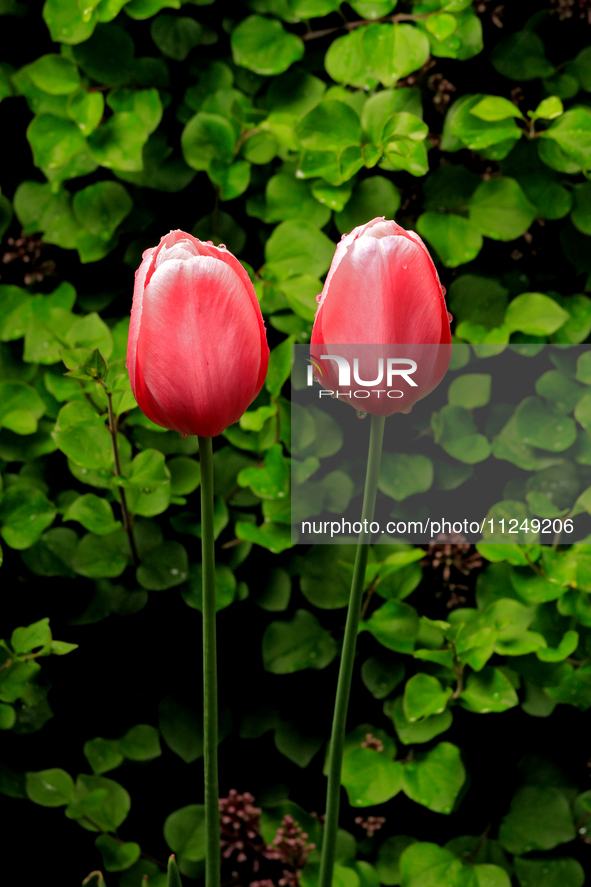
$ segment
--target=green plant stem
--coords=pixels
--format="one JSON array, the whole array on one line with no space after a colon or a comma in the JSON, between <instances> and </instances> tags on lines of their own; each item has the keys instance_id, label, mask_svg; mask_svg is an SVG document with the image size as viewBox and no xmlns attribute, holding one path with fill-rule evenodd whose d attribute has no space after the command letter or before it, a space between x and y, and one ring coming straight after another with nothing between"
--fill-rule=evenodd
<instances>
[{"instance_id":1,"label":"green plant stem","mask_svg":"<svg viewBox=\"0 0 591 887\"><path fill-rule=\"evenodd\" d=\"M112 405L112 396L104 382L101 379L101 384L106 394L108 409L108 417L109 429L111 436L114 459L115 471L116 475L120 477L122 476L117 437L117 418L115 417ZM135 565L139 566L140 560L135 541L133 529L133 520L128 509L125 490L123 487L119 487L120 503L123 520L123 528L127 532L133 559Z\"/></svg>"},{"instance_id":2,"label":"green plant stem","mask_svg":"<svg viewBox=\"0 0 591 887\"><path fill-rule=\"evenodd\" d=\"M203 629L204 732L204 764L206 855L206 887L220 887L220 840L218 771L217 756L218 734L216 639L215 580L214 524L213 499L213 462L211 438L198 437L201 469L202 579L203 598L202 605Z\"/></svg>"},{"instance_id":3,"label":"green plant stem","mask_svg":"<svg viewBox=\"0 0 591 887\"><path fill-rule=\"evenodd\" d=\"M373 520L383 440L385 417L372 416L368 459L362 513L362 530L359 537L349 602L338 680L330 745L326 812L319 879L319 887L331 887L332 883L339 814L342 764L343 757L347 715L361 606L371 533L365 529Z\"/></svg>"}]
</instances>

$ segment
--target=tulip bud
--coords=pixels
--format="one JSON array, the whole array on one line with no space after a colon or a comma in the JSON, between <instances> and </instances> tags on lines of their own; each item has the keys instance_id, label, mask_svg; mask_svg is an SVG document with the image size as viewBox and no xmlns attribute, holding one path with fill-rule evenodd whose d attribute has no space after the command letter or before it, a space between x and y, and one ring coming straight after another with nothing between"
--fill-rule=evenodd
<instances>
[{"instance_id":1,"label":"tulip bud","mask_svg":"<svg viewBox=\"0 0 591 887\"><path fill-rule=\"evenodd\" d=\"M338 245L321 294L311 337L311 354L315 377L325 389L339 389L338 361L320 359L331 349L346 360L351 369L350 382L346 387L352 396L338 396L359 410L381 416L409 411L414 403L428 394L439 384L447 370L451 355L450 323L444 298L445 293L428 250L419 236L382 217L374 219L343 237ZM387 397L388 380L413 365L417 367L400 384L402 397ZM376 382L382 372L383 384ZM365 389L367 397L358 397Z\"/></svg>"},{"instance_id":2,"label":"tulip bud","mask_svg":"<svg viewBox=\"0 0 591 887\"><path fill-rule=\"evenodd\" d=\"M127 352L127 363L132 391L143 413L156 424L181 433L213 437L238 420L261 390L267 371L269 353L262 316L253 286L244 268L225 247L203 242L178 229L163 237L158 246L146 251L136 275Z\"/></svg>"}]
</instances>

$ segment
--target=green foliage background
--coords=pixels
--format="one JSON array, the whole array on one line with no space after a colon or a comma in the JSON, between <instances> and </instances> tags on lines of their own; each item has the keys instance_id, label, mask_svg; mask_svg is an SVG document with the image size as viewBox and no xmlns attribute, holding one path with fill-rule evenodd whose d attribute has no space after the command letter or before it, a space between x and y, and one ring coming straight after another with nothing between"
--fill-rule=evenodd
<instances>
[{"instance_id":1,"label":"green foliage background","mask_svg":"<svg viewBox=\"0 0 591 887\"><path fill-rule=\"evenodd\" d=\"M291 343L308 341L319 291L340 234L381 214L417 230L430 246L449 294L456 341L472 344L479 358L503 345L583 344L591 334L591 60L587 2L526 2L499 7L486 0L249 0L231 5L211 0L48 0L44 3L0 0L0 124L3 137L0 208L0 434L3 637L0 647L0 787L5 841L21 859L20 881L51 877L70 885L94 869L106 870L108 885L162 887L165 855L174 850L187 883L202 876L202 827L199 516L197 442L153 426L134 405L124 364L133 275L143 252L172 227L227 245L252 273L273 348L266 387L242 420L215 442L221 725L221 793L250 791L262 808L261 833L270 842L283 815L291 813L319 845L325 784L322 773L353 554L351 545L291 548L289 523L289 403L285 393ZM591 809L588 773L591 690L591 552L585 543L552 547L483 544L477 554L384 545L372 549L350 717L336 883L340 886L583 887ZM589 510L589 366L558 363L532 408L541 432L530 446L532 416L505 414L483 434L465 419L487 458L504 458L534 475L519 513L546 516ZM443 419L433 421L435 440L453 460L459 484L474 443L459 448ZM574 438L558 448L545 446L543 427L570 412ZM118 506L123 488L131 509L140 565L135 568ZM122 474L115 473L107 416L107 388L117 421ZM369 838L356 819L360 812L386 820ZM317 849L300 876L302 887L316 884ZM486 405L481 378L471 390L474 409ZM306 456L326 456L318 428ZM244 865L238 882L248 885L260 876ZM467 401L450 390L448 411ZM559 485L559 504L546 494Z\"/></svg>"}]
</instances>

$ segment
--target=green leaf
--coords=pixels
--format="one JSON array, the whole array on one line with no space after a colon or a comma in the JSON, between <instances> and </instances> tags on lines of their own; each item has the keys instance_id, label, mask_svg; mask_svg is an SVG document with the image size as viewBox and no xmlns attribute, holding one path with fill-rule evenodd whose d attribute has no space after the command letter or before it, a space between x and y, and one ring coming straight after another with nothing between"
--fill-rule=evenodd
<instances>
[{"instance_id":1,"label":"green leaf","mask_svg":"<svg viewBox=\"0 0 591 887\"><path fill-rule=\"evenodd\" d=\"M369 619L361 624L360 630L367 630L385 647L396 652L407 653L412 652L419 627L419 620L416 610L409 605L397 600L392 600L385 603L378 609L373 612Z\"/></svg>"},{"instance_id":2,"label":"green leaf","mask_svg":"<svg viewBox=\"0 0 591 887\"><path fill-rule=\"evenodd\" d=\"M405 716L409 723L434 715L441 714L445 709L452 692L451 688L444 688L436 677L420 672L411 677L406 683L403 698L403 708Z\"/></svg>"},{"instance_id":3,"label":"green leaf","mask_svg":"<svg viewBox=\"0 0 591 887\"><path fill-rule=\"evenodd\" d=\"M67 0L46 0L42 13L44 19L50 32L51 38L54 42L61 42L67 44L75 44L87 40L94 30L96 23L96 17L93 11L89 19L84 20L81 14L79 6Z\"/></svg>"},{"instance_id":4,"label":"green leaf","mask_svg":"<svg viewBox=\"0 0 591 887\"><path fill-rule=\"evenodd\" d=\"M134 45L132 37L120 26L109 24L99 24L91 37L78 45L73 51L75 60L88 76L100 83L110 86L118 86L127 82L130 77L133 63Z\"/></svg>"},{"instance_id":5,"label":"green leaf","mask_svg":"<svg viewBox=\"0 0 591 887\"><path fill-rule=\"evenodd\" d=\"M483 103L486 110L488 100L498 98L493 96L486 97L481 94L463 96L453 104L448 113L444 127L444 135L442 143L444 150L457 150L464 145L474 151L482 151L510 140L518 140L521 136L521 131L513 119L513 115L498 119L483 119L471 112ZM459 140L457 144L452 143L454 139ZM508 102L513 108L512 103Z\"/></svg>"},{"instance_id":6,"label":"green leaf","mask_svg":"<svg viewBox=\"0 0 591 887\"><path fill-rule=\"evenodd\" d=\"M376 869L380 879L380 883L389 887L401 884L400 858L405 849L417 841L415 839L404 835L390 836L381 844L378 850L376 865Z\"/></svg>"},{"instance_id":7,"label":"green leaf","mask_svg":"<svg viewBox=\"0 0 591 887\"><path fill-rule=\"evenodd\" d=\"M168 695L160 703L158 708L159 728L166 743L172 751L176 754L186 763L191 763L203 755L203 724L202 717L184 703Z\"/></svg>"},{"instance_id":8,"label":"green leaf","mask_svg":"<svg viewBox=\"0 0 591 887\"><path fill-rule=\"evenodd\" d=\"M521 887L559 887L583 887L585 880L584 870L579 862L573 858L545 859L516 858L514 860L515 871Z\"/></svg>"},{"instance_id":9,"label":"green leaf","mask_svg":"<svg viewBox=\"0 0 591 887\"><path fill-rule=\"evenodd\" d=\"M197 170L207 170L213 160L229 161L233 153L236 137L230 122L219 115L200 112L190 119L184 129L181 138L182 149L185 160L190 167Z\"/></svg>"},{"instance_id":10,"label":"green leaf","mask_svg":"<svg viewBox=\"0 0 591 887\"><path fill-rule=\"evenodd\" d=\"M401 199L400 194L391 181L383 176L374 175L362 180L355 188L351 197L344 208L335 214L335 223L340 233L350 232L353 228L363 224L369 219L383 213L387 219L393 219L400 205Z\"/></svg>"},{"instance_id":11,"label":"green leaf","mask_svg":"<svg viewBox=\"0 0 591 887\"><path fill-rule=\"evenodd\" d=\"M32 150L35 165L52 170L62 167L72 158L85 147L85 140L79 128L73 121L47 114L42 114L33 118L27 129L27 137Z\"/></svg>"},{"instance_id":12,"label":"green leaf","mask_svg":"<svg viewBox=\"0 0 591 887\"><path fill-rule=\"evenodd\" d=\"M246 468L239 472L237 479L239 485L243 487L249 486L257 496L267 499L284 498L289 490L289 467L283 456L281 444L275 444L267 452L262 466Z\"/></svg>"},{"instance_id":13,"label":"green leaf","mask_svg":"<svg viewBox=\"0 0 591 887\"><path fill-rule=\"evenodd\" d=\"M591 111L583 106L579 106L566 112L553 122L550 128L541 133L542 138L552 140L570 161L585 170L591 168Z\"/></svg>"},{"instance_id":14,"label":"green leaf","mask_svg":"<svg viewBox=\"0 0 591 887\"><path fill-rule=\"evenodd\" d=\"M429 241L446 267L455 267L473 260L479 253L482 248L483 242L482 236L471 221L458 215L451 215L432 212L425 212L417 220L417 230L422 237Z\"/></svg>"},{"instance_id":15,"label":"green leaf","mask_svg":"<svg viewBox=\"0 0 591 887\"><path fill-rule=\"evenodd\" d=\"M357 28L349 34L338 38L331 43L325 58L325 66L328 74L337 82L367 89L374 89L380 81L386 87L394 86L399 79L422 67L429 55L429 44L427 36L417 28L404 24L373 24L366 27Z\"/></svg>"},{"instance_id":16,"label":"green leaf","mask_svg":"<svg viewBox=\"0 0 591 887\"><path fill-rule=\"evenodd\" d=\"M143 167L142 150L148 136L144 123L138 115L132 112L117 112L90 134L88 141L90 152L95 161L101 166L110 169L134 172L141 171Z\"/></svg>"},{"instance_id":17,"label":"green leaf","mask_svg":"<svg viewBox=\"0 0 591 887\"><path fill-rule=\"evenodd\" d=\"M443 407L439 413L433 414L432 419L435 440L443 449L450 456L468 464L473 464L483 461L490 455L491 447L486 437L478 432L476 424L472 415L469 411L459 406L448 405Z\"/></svg>"},{"instance_id":18,"label":"green leaf","mask_svg":"<svg viewBox=\"0 0 591 887\"><path fill-rule=\"evenodd\" d=\"M576 228L584 234L591 235L591 182L582 184L578 184L573 187L573 209L571 215L571 219Z\"/></svg>"},{"instance_id":19,"label":"green leaf","mask_svg":"<svg viewBox=\"0 0 591 887\"><path fill-rule=\"evenodd\" d=\"M98 126L102 119L104 111L104 98L100 92L92 92L81 89L74 93L68 101L67 110L68 115L78 126L83 135L87 136Z\"/></svg>"},{"instance_id":20,"label":"green leaf","mask_svg":"<svg viewBox=\"0 0 591 887\"><path fill-rule=\"evenodd\" d=\"M56 768L34 772L27 772L26 777L26 790L28 798L39 805L47 807L56 807L66 805L72 801L74 794L74 784L70 775L62 769Z\"/></svg>"},{"instance_id":21,"label":"green leaf","mask_svg":"<svg viewBox=\"0 0 591 887\"><path fill-rule=\"evenodd\" d=\"M161 750L158 730L152 726L145 724L138 724L127 731L121 739L119 743L121 751L126 758L136 761L145 761L152 760L161 755Z\"/></svg>"},{"instance_id":22,"label":"green leaf","mask_svg":"<svg viewBox=\"0 0 591 887\"><path fill-rule=\"evenodd\" d=\"M94 774L99 775L114 769L122 764L124 760L124 755L122 754L118 740L103 739L101 736L85 742L83 749L84 754Z\"/></svg>"},{"instance_id":23,"label":"green leaf","mask_svg":"<svg viewBox=\"0 0 591 887\"><path fill-rule=\"evenodd\" d=\"M378 487L380 491L398 501L403 501L411 495L427 491L431 488L434 476L433 463L428 457L418 454L383 453L381 463Z\"/></svg>"},{"instance_id":24,"label":"green leaf","mask_svg":"<svg viewBox=\"0 0 591 887\"><path fill-rule=\"evenodd\" d=\"M72 559L72 567L77 573L90 578L118 577L127 566L129 546L126 534L121 528L110 534L102 536L89 533L82 537L77 546Z\"/></svg>"},{"instance_id":25,"label":"green leaf","mask_svg":"<svg viewBox=\"0 0 591 887\"><path fill-rule=\"evenodd\" d=\"M26 627L20 627L15 629L12 633L10 642L13 650L18 654L29 653L37 648L49 647L51 643L51 631L49 627L49 619L47 617Z\"/></svg>"},{"instance_id":26,"label":"green leaf","mask_svg":"<svg viewBox=\"0 0 591 887\"><path fill-rule=\"evenodd\" d=\"M174 853L191 862L198 862L205 859L206 854L205 835L205 809L203 805L194 804L179 809L169 815L166 819L164 825L164 836L167 844Z\"/></svg>"},{"instance_id":27,"label":"green leaf","mask_svg":"<svg viewBox=\"0 0 591 887\"><path fill-rule=\"evenodd\" d=\"M453 717L451 710L447 709L440 714L432 715L411 723L407 719L403 707L403 700L401 696L393 701L389 700L384 703L384 714L392 718L399 740L405 745L429 742L436 736L446 732L451 726Z\"/></svg>"},{"instance_id":28,"label":"green leaf","mask_svg":"<svg viewBox=\"0 0 591 887\"><path fill-rule=\"evenodd\" d=\"M331 663L337 654L337 646L330 633L323 628L313 614L306 610L297 610L292 620L272 622L265 631L262 642L263 662L265 670L275 674L288 674L308 668L322 669Z\"/></svg>"},{"instance_id":29,"label":"green leaf","mask_svg":"<svg viewBox=\"0 0 591 887\"><path fill-rule=\"evenodd\" d=\"M280 720L275 730L274 738L277 750L286 757L302 768L307 767L324 743L324 737L317 733L310 732L310 728L299 726L297 722Z\"/></svg>"},{"instance_id":30,"label":"green leaf","mask_svg":"<svg viewBox=\"0 0 591 887\"><path fill-rule=\"evenodd\" d=\"M295 129L296 136L303 147L312 151L338 151L350 145L357 145L361 139L361 124L358 116L352 107L339 101L326 100L319 104L300 120Z\"/></svg>"},{"instance_id":31,"label":"green leaf","mask_svg":"<svg viewBox=\"0 0 591 887\"><path fill-rule=\"evenodd\" d=\"M371 806L384 803L392 798L400 792L402 779L402 764L389 759L385 752L380 752L372 748L356 747L346 751L343 760L341 776L341 783L345 787L351 806L355 808Z\"/></svg>"},{"instance_id":32,"label":"green leaf","mask_svg":"<svg viewBox=\"0 0 591 887\"><path fill-rule=\"evenodd\" d=\"M40 57L27 67L27 74L38 88L53 95L68 95L78 88L80 84L80 77L76 66L68 59L60 55L49 54Z\"/></svg>"},{"instance_id":33,"label":"green leaf","mask_svg":"<svg viewBox=\"0 0 591 887\"><path fill-rule=\"evenodd\" d=\"M167 540L152 550L143 560L141 565L137 568L136 577L139 584L148 590L157 591L168 589L181 584L187 580L189 573L188 555L183 545L175 540Z\"/></svg>"},{"instance_id":34,"label":"green leaf","mask_svg":"<svg viewBox=\"0 0 591 887\"><path fill-rule=\"evenodd\" d=\"M265 245L265 275L273 279L281 280L301 274L308 274L318 278L328 270L334 251L334 243L321 231L313 225L303 220L290 220L281 223L276 227Z\"/></svg>"},{"instance_id":35,"label":"green leaf","mask_svg":"<svg viewBox=\"0 0 591 887\"><path fill-rule=\"evenodd\" d=\"M533 119L554 119L560 116L564 110L562 102L558 96L551 95L540 102L535 111L528 112L528 115Z\"/></svg>"},{"instance_id":36,"label":"green leaf","mask_svg":"<svg viewBox=\"0 0 591 887\"><path fill-rule=\"evenodd\" d=\"M237 538L257 544L268 549L273 553L278 553L292 546L290 527L271 521L263 523L259 528L250 522L240 521L235 524L235 530Z\"/></svg>"},{"instance_id":37,"label":"green leaf","mask_svg":"<svg viewBox=\"0 0 591 887\"><path fill-rule=\"evenodd\" d=\"M531 30L524 29L508 36L495 46L490 55L490 60L497 71L510 79L520 81L527 81L543 77L549 77L554 74L555 68L545 57L544 45L541 38Z\"/></svg>"},{"instance_id":38,"label":"green leaf","mask_svg":"<svg viewBox=\"0 0 591 887\"><path fill-rule=\"evenodd\" d=\"M468 373L460 376L453 380L448 389L448 401L450 405L461 406L467 409L472 409L484 406L489 402L491 394L491 376L488 374L472 374Z\"/></svg>"},{"instance_id":39,"label":"green leaf","mask_svg":"<svg viewBox=\"0 0 591 887\"><path fill-rule=\"evenodd\" d=\"M504 324L512 331L516 330L533 336L544 336L555 332L569 320L570 315L551 298L540 293L523 293L511 301L507 309Z\"/></svg>"},{"instance_id":40,"label":"green leaf","mask_svg":"<svg viewBox=\"0 0 591 887\"><path fill-rule=\"evenodd\" d=\"M229 606L235 599L237 587L236 579L231 569L226 564L217 564L215 568L215 606L216 612ZM195 564L190 567L188 588L182 590L183 599L187 605L202 612L203 591L202 586L202 569L201 564Z\"/></svg>"},{"instance_id":41,"label":"green leaf","mask_svg":"<svg viewBox=\"0 0 591 887\"><path fill-rule=\"evenodd\" d=\"M235 64L265 76L280 74L304 56L304 45L300 38L285 31L279 21L255 15L252 15L243 20L232 33L231 38L232 53Z\"/></svg>"},{"instance_id":42,"label":"green leaf","mask_svg":"<svg viewBox=\"0 0 591 887\"><path fill-rule=\"evenodd\" d=\"M545 175L534 173L524 175L519 177L519 182L527 198L536 208L540 217L545 219L552 220L563 218L570 211L573 199L569 191Z\"/></svg>"},{"instance_id":43,"label":"green leaf","mask_svg":"<svg viewBox=\"0 0 591 887\"><path fill-rule=\"evenodd\" d=\"M116 831L126 818L130 810L131 802L128 792L119 784L113 780L99 775L92 776L81 774L77 777L75 792L72 804L65 811L68 818L77 819L80 825L87 830L95 832L101 830L108 832ZM90 807L91 813L91 818L98 828L84 819L84 815Z\"/></svg>"},{"instance_id":44,"label":"green leaf","mask_svg":"<svg viewBox=\"0 0 591 887\"><path fill-rule=\"evenodd\" d=\"M539 399L534 397L528 397L521 402L515 414L515 430L520 439L527 445L554 452L561 452L571 446L576 438L576 427L573 419L567 416L558 416L552 411L545 407Z\"/></svg>"},{"instance_id":45,"label":"green leaf","mask_svg":"<svg viewBox=\"0 0 591 887\"><path fill-rule=\"evenodd\" d=\"M525 233L536 217L536 208L532 205L515 179L504 177L481 182L470 200L470 220L481 233L495 240L509 241L515 239Z\"/></svg>"},{"instance_id":46,"label":"green leaf","mask_svg":"<svg viewBox=\"0 0 591 887\"><path fill-rule=\"evenodd\" d=\"M373 656L363 662L361 669L361 676L365 686L375 698L382 699L388 696L392 691L404 678L404 667L401 663L397 663Z\"/></svg>"},{"instance_id":47,"label":"green leaf","mask_svg":"<svg viewBox=\"0 0 591 887\"><path fill-rule=\"evenodd\" d=\"M466 773L457 747L447 742L441 742L425 754L417 755L415 760L405 763L403 769L403 790L409 798L435 812L447 814L451 813L453 805L466 777Z\"/></svg>"},{"instance_id":48,"label":"green leaf","mask_svg":"<svg viewBox=\"0 0 591 887\"><path fill-rule=\"evenodd\" d=\"M121 843L110 835L105 834L98 837L95 842L95 846L99 849L102 855L104 866L107 871L115 872L122 871L129 868L138 860L141 850L139 844L132 842L125 842Z\"/></svg>"},{"instance_id":49,"label":"green leaf","mask_svg":"<svg viewBox=\"0 0 591 887\"><path fill-rule=\"evenodd\" d=\"M574 840L575 834L572 816L568 802L561 790L548 786L528 785L519 789L513 798L510 809L502 821L499 830L499 840L503 847L510 852L518 855L535 850L549 850L561 844Z\"/></svg>"},{"instance_id":50,"label":"green leaf","mask_svg":"<svg viewBox=\"0 0 591 887\"><path fill-rule=\"evenodd\" d=\"M346 606L349 600L351 577L351 566L354 560L354 548L349 545L333 544L327 548L323 546L312 547L303 561L300 576L300 588L307 600L314 606L324 609L336 609ZM331 577L331 583L326 583L326 577L328 571Z\"/></svg>"},{"instance_id":51,"label":"green leaf","mask_svg":"<svg viewBox=\"0 0 591 887\"><path fill-rule=\"evenodd\" d=\"M511 117L520 118L522 117L521 113L515 104L509 100L500 96L493 96L489 95L481 99L474 105L470 109L470 113L482 120L489 122L503 120Z\"/></svg>"},{"instance_id":52,"label":"green leaf","mask_svg":"<svg viewBox=\"0 0 591 887\"><path fill-rule=\"evenodd\" d=\"M110 181L102 181L89 186L78 192L74 195L72 206L78 221L90 232L104 241L110 241L117 227L131 211L133 207L133 202L123 185Z\"/></svg>"},{"instance_id":53,"label":"green leaf","mask_svg":"<svg viewBox=\"0 0 591 887\"><path fill-rule=\"evenodd\" d=\"M519 704L518 698L514 688L505 675L498 669L486 666L478 673L473 673L469 675L466 685L460 696L460 703L469 710L480 713L497 712L504 711Z\"/></svg>"},{"instance_id":54,"label":"green leaf","mask_svg":"<svg viewBox=\"0 0 591 887\"><path fill-rule=\"evenodd\" d=\"M152 39L162 54L176 61L184 61L193 48L203 42L203 28L195 19L186 17L177 17L164 14L156 17L151 23L150 32Z\"/></svg>"},{"instance_id":55,"label":"green leaf","mask_svg":"<svg viewBox=\"0 0 591 887\"><path fill-rule=\"evenodd\" d=\"M95 534L102 535L114 532L120 525L120 521L115 521L111 505L105 499L90 493L77 498L69 507L63 516L64 521L74 520L80 522L86 529Z\"/></svg>"},{"instance_id":56,"label":"green leaf","mask_svg":"<svg viewBox=\"0 0 591 887\"><path fill-rule=\"evenodd\" d=\"M439 884L460 885L459 877L462 870L462 863L448 850L435 844L411 841L402 854L399 861L400 879L399 883L405 887L434 887Z\"/></svg>"},{"instance_id":57,"label":"green leaf","mask_svg":"<svg viewBox=\"0 0 591 887\"><path fill-rule=\"evenodd\" d=\"M8 545L12 548L20 550L28 548L38 540L45 529L52 524L56 514L56 508L45 496L41 491L27 487L14 485L0 495L0 534Z\"/></svg>"}]
</instances>

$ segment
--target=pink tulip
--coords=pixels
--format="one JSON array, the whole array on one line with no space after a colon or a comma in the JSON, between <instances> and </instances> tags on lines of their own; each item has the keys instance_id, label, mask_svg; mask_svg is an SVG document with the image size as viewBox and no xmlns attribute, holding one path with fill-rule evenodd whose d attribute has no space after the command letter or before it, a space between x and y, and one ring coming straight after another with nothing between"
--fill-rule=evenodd
<instances>
[{"instance_id":1,"label":"pink tulip","mask_svg":"<svg viewBox=\"0 0 591 887\"><path fill-rule=\"evenodd\" d=\"M378 378L378 360L383 359L384 383L373 387L385 389L388 359L412 359L418 366L411 376L416 386L395 382L405 396L392 399L351 377L351 397L338 395L359 410L382 416L409 411L413 404L424 397L438 385L447 371L451 355L450 323L444 297L445 293L428 250L419 236L382 217L374 219L343 237L338 245L319 300L311 340L311 354L314 364L323 368L322 374L315 367L314 374L324 389L338 388L337 362L320 359L332 346L353 365L357 357L359 378L370 382ZM354 396L364 389L371 391L366 399ZM368 346L362 349L338 347L350 345Z\"/></svg>"},{"instance_id":2,"label":"pink tulip","mask_svg":"<svg viewBox=\"0 0 591 887\"><path fill-rule=\"evenodd\" d=\"M127 363L132 391L143 413L156 424L186 434L214 437L238 420L261 390L267 371L269 350L260 309L253 286L244 268L225 247L203 242L178 229L162 238L159 245L146 251L136 275L128 343Z\"/></svg>"}]
</instances>

